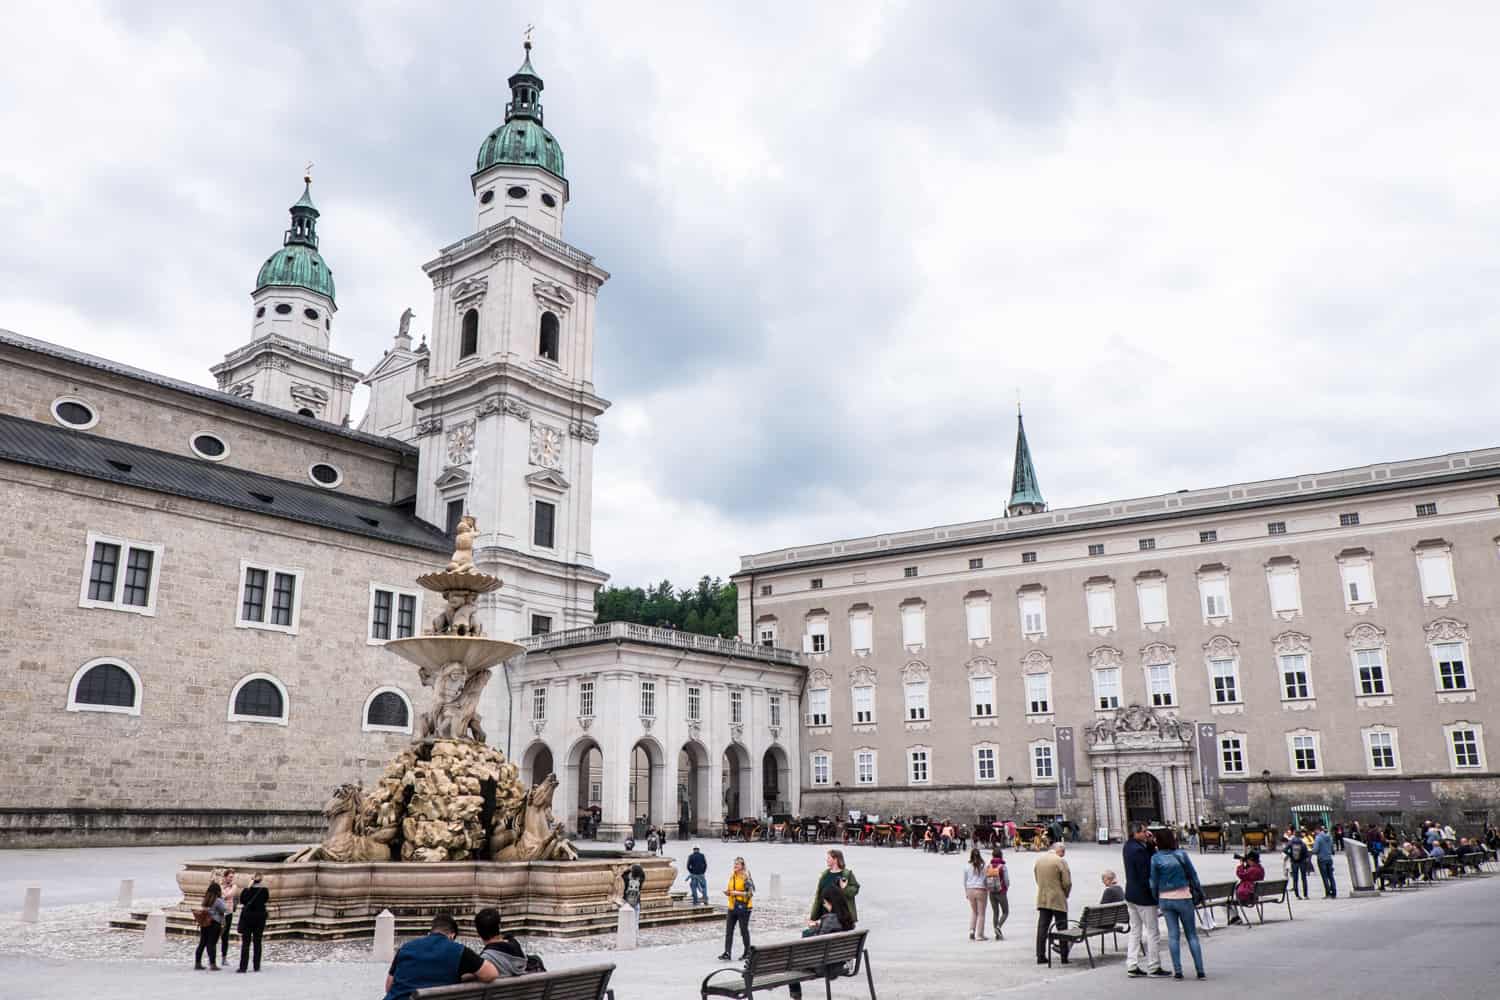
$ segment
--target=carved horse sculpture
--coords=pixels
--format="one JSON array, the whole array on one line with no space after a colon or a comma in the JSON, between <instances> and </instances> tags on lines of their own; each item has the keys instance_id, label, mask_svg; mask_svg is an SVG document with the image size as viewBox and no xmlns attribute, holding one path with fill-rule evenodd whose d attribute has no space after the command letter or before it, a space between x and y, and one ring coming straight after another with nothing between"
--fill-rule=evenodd
<instances>
[{"instance_id":1,"label":"carved horse sculpture","mask_svg":"<svg viewBox=\"0 0 1500 1000\"><path fill-rule=\"evenodd\" d=\"M287 863L322 861L347 862L391 861L390 843L394 840L399 828L367 830L363 791L359 784L347 783L337 787L323 809L323 815L329 819L329 830L322 843L305 849L287 858Z\"/></svg>"},{"instance_id":2,"label":"carved horse sculpture","mask_svg":"<svg viewBox=\"0 0 1500 1000\"><path fill-rule=\"evenodd\" d=\"M503 817L497 817L490 841L490 858L495 861L575 860L579 857L570 842L565 839L563 825L554 818L552 802L558 783L555 775L549 774L545 780L529 789L516 810Z\"/></svg>"}]
</instances>

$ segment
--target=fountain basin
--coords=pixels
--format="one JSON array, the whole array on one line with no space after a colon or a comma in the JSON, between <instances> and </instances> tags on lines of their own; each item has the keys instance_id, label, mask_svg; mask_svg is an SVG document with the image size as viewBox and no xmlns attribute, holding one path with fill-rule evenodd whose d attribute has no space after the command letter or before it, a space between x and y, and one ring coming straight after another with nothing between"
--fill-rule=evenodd
<instances>
[{"instance_id":1,"label":"fountain basin","mask_svg":"<svg viewBox=\"0 0 1500 1000\"><path fill-rule=\"evenodd\" d=\"M428 635L391 640L385 643L384 648L425 670L434 671L451 663L461 663L468 672L494 666L524 651L525 647L517 643L487 638L449 635Z\"/></svg>"}]
</instances>

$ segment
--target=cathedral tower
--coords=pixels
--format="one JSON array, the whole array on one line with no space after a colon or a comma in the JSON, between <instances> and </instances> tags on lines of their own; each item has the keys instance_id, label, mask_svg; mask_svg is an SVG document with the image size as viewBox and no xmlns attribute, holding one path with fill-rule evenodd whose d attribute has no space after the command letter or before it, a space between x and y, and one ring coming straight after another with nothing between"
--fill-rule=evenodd
<instances>
[{"instance_id":1,"label":"cathedral tower","mask_svg":"<svg viewBox=\"0 0 1500 1000\"><path fill-rule=\"evenodd\" d=\"M1047 508L1039 487L1027 440L1021 413L1018 404L1017 423L1017 435L1014 458L1012 494L1007 509L1007 517L1044 512Z\"/></svg>"}]
</instances>

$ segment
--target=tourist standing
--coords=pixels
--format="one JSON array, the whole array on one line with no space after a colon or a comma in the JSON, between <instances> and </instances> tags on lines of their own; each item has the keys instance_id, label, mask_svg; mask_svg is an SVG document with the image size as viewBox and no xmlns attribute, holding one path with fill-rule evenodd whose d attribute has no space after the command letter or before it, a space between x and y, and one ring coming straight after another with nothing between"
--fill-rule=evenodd
<instances>
[{"instance_id":1,"label":"tourist standing","mask_svg":"<svg viewBox=\"0 0 1500 1000\"><path fill-rule=\"evenodd\" d=\"M206 950L210 971L218 971L219 966L216 961L217 945L227 911L227 908L222 898L222 888L219 882L210 880L201 902L201 908L193 913L200 927L200 934L195 956L195 969L200 971L204 968L202 961Z\"/></svg>"},{"instance_id":2,"label":"tourist standing","mask_svg":"<svg viewBox=\"0 0 1500 1000\"><path fill-rule=\"evenodd\" d=\"M719 961L730 961L735 927L739 927L743 946L742 959L750 946L750 936L749 925L755 889L753 879L748 871L743 857L735 857L725 893L727 900L727 909L724 952L719 956Z\"/></svg>"},{"instance_id":3,"label":"tourist standing","mask_svg":"<svg viewBox=\"0 0 1500 1000\"><path fill-rule=\"evenodd\" d=\"M859 883L852 870L847 868L843 852L838 849L831 849L826 853L827 868L820 875L815 891L812 908L807 921L810 927L820 920L823 912L820 900L824 889L831 884L837 885L845 895L851 915L857 923L857 908L855 899L860 889Z\"/></svg>"},{"instance_id":4,"label":"tourist standing","mask_svg":"<svg viewBox=\"0 0 1500 1000\"><path fill-rule=\"evenodd\" d=\"M1205 978L1202 954L1195 921L1195 897L1202 896L1202 888L1189 856L1177 847L1176 838L1169 828L1157 834L1157 851L1151 858L1150 876L1152 890L1156 895L1167 924L1169 949L1175 979L1183 979L1180 949L1180 937L1186 935L1198 980Z\"/></svg>"},{"instance_id":5,"label":"tourist standing","mask_svg":"<svg viewBox=\"0 0 1500 1000\"><path fill-rule=\"evenodd\" d=\"M963 882L965 894L970 909L969 930L969 940L987 940L985 933L985 919L987 888L984 859L979 849L975 848L970 851L963 873Z\"/></svg>"},{"instance_id":6,"label":"tourist standing","mask_svg":"<svg viewBox=\"0 0 1500 1000\"><path fill-rule=\"evenodd\" d=\"M388 970L384 1000L407 1000L416 990L436 986L456 985L467 975L481 982L491 982L498 978L498 970L472 950L456 940L460 928L449 913L438 913L433 917L428 935L406 942L397 952Z\"/></svg>"},{"instance_id":7,"label":"tourist standing","mask_svg":"<svg viewBox=\"0 0 1500 1000\"><path fill-rule=\"evenodd\" d=\"M239 902L240 910L240 934L241 940L238 973L245 973L253 948L253 971L260 972L262 956L262 937L268 918L267 906L270 896L268 889L262 884L262 874L256 873L252 879L251 885L241 893Z\"/></svg>"},{"instance_id":8,"label":"tourist standing","mask_svg":"<svg viewBox=\"0 0 1500 1000\"><path fill-rule=\"evenodd\" d=\"M699 905L700 897L703 905L707 905L708 897L706 882L707 860L696 845L692 850L686 864L693 905Z\"/></svg>"},{"instance_id":9,"label":"tourist standing","mask_svg":"<svg viewBox=\"0 0 1500 1000\"><path fill-rule=\"evenodd\" d=\"M1158 901L1151 884L1150 865L1156 847L1147 823L1135 822L1131 824L1131 834L1123 849L1123 863L1126 879L1125 897L1129 916L1129 930L1127 942L1127 974L1131 976L1168 975L1160 966L1159 956Z\"/></svg>"},{"instance_id":10,"label":"tourist standing","mask_svg":"<svg viewBox=\"0 0 1500 1000\"><path fill-rule=\"evenodd\" d=\"M642 896L645 880L645 873L643 868L636 862L622 874L622 900L634 909L638 924Z\"/></svg>"},{"instance_id":11,"label":"tourist standing","mask_svg":"<svg viewBox=\"0 0 1500 1000\"><path fill-rule=\"evenodd\" d=\"M1003 940L1002 928L1009 916L1008 893L1010 882L1008 868L1004 860L1002 849L998 846L993 848L992 856L986 870L986 886L991 912L991 921L996 941Z\"/></svg>"},{"instance_id":12,"label":"tourist standing","mask_svg":"<svg viewBox=\"0 0 1500 1000\"><path fill-rule=\"evenodd\" d=\"M226 908L224 923L219 940L221 951L221 963L227 965L229 945L239 894L239 888L236 881L236 874L234 868L226 868L220 880L222 897Z\"/></svg>"},{"instance_id":13,"label":"tourist standing","mask_svg":"<svg viewBox=\"0 0 1500 1000\"><path fill-rule=\"evenodd\" d=\"M1300 899L1309 898L1308 881L1308 873L1311 868L1310 852L1304 840L1293 832L1289 834L1287 846L1284 851L1288 864L1294 895Z\"/></svg>"},{"instance_id":14,"label":"tourist standing","mask_svg":"<svg viewBox=\"0 0 1500 1000\"><path fill-rule=\"evenodd\" d=\"M1335 898L1337 895L1333 855L1335 851L1333 838L1324 827L1320 825L1314 839L1313 852L1316 856L1319 871L1323 884L1326 898Z\"/></svg>"},{"instance_id":15,"label":"tourist standing","mask_svg":"<svg viewBox=\"0 0 1500 1000\"><path fill-rule=\"evenodd\" d=\"M646 843L647 852L653 855L657 854L659 845L659 840L656 832L654 828L648 828Z\"/></svg>"},{"instance_id":16,"label":"tourist standing","mask_svg":"<svg viewBox=\"0 0 1500 1000\"><path fill-rule=\"evenodd\" d=\"M1039 857L1034 866L1034 878L1037 888L1036 905L1038 917L1036 939L1036 958L1038 964L1049 964L1048 954L1049 932L1055 926L1059 931L1066 928L1067 914L1067 902L1072 883L1070 869L1064 858L1066 851L1064 843L1057 843ZM1060 946L1061 964L1069 964L1069 944L1065 941Z\"/></svg>"}]
</instances>

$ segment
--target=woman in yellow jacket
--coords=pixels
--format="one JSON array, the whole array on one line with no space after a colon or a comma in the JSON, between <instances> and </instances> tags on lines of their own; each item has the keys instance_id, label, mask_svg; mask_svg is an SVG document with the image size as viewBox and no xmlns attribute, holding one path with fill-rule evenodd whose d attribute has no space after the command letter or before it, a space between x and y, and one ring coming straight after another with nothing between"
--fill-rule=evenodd
<instances>
[{"instance_id":1,"label":"woman in yellow jacket","mask_svg":"<svg viewBox=\"0 0 1500 1000\"><path fill-rule=\"evenodd\" d=\"M755 889L753 879L747 869L743 857L736 857L725 893L727 900L727 910L724 951L719 957L719 961L730 961L734 930L738 923L740 930L743 947L746 952L750 946L749 922Z\"/></svg>"}]
</instances>

